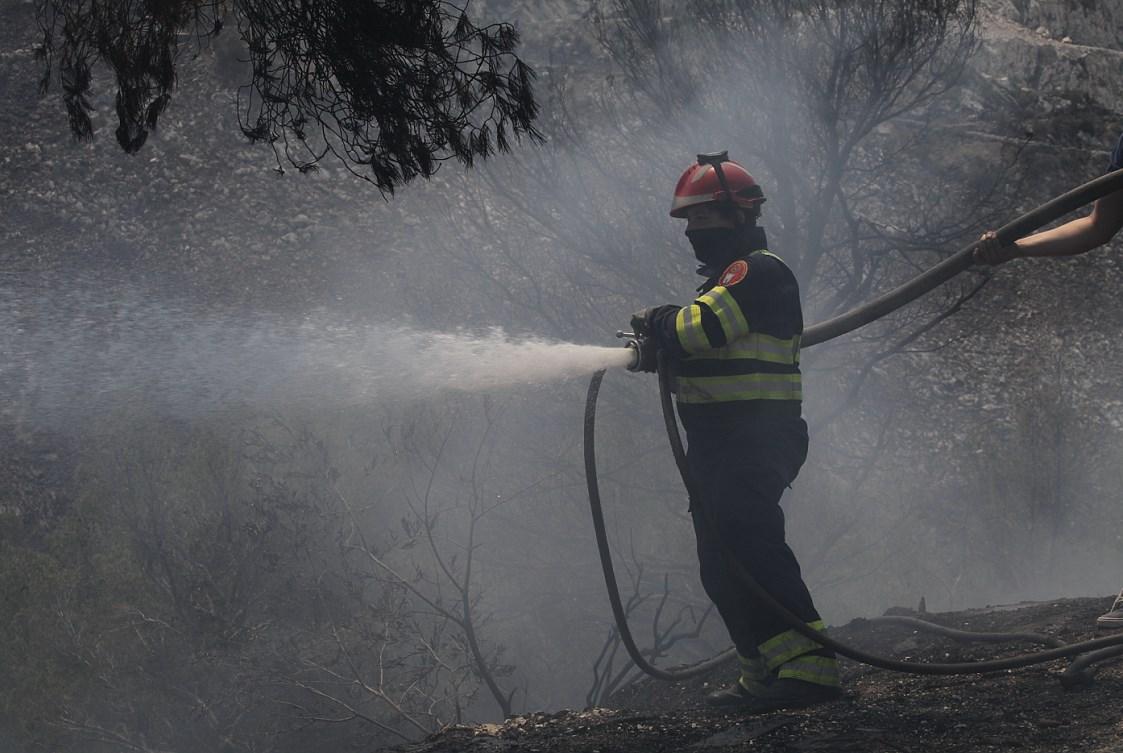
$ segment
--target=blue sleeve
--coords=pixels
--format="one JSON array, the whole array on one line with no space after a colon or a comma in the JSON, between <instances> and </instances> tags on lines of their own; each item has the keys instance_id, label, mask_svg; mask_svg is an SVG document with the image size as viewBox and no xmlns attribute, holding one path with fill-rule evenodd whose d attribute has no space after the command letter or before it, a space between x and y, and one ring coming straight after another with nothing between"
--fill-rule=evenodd
<instances>
[{"instance_id":1,"label":"blue sleeve","mask_svg":"<svg viewBox=\"0 0 1123 753\"><path fill-rule=\"evenodd\" d=\"M1123 134L1121 134L1120 138L1112 152L1111 159L1108 169L1108 172L1123 169Z\"/></svg>"}]
</instances>

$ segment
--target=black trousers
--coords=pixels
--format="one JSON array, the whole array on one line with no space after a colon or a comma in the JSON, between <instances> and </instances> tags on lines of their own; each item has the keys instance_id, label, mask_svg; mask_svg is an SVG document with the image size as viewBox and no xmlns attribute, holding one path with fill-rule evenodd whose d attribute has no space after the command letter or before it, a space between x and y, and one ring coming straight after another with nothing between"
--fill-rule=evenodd
<instances>
[{"instance_id":1,"label":"black trousers","mask_svg":"<svg viewBox=\"0 0 1123 753\"><path fill-rule=\"evenodd\" d=\"M794 480L806 458L808 441L806 424L802 418L743 419L738 420L705 422L702 426L687 425L689 465L692 477L692 510L703 587L716 606L740 655L755 656L761 643L789 629L784 621L752 596L728 567L724 547L768 592L807 623L819 619L796 558L785 540L785 517L779 503L784 489Z\"/></svg>"}]
</instances>

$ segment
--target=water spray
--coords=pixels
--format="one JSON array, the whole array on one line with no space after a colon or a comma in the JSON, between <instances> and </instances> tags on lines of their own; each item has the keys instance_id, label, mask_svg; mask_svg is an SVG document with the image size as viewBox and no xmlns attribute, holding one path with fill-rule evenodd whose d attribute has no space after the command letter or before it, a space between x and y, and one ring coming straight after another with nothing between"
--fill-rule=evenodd
<instances>
[{"instance_id":1,"label":"water spray","mask_svg":"<svg viewBox=\"0 0 1123 753\"><path fill-rule=\"evenodd\" d=\"M632 350L518 335L496 328L479 331L434 331L406 325L343 319L323 312L297 317L245 312L174 299L132 285L90 279L53 287L48 293L34 286L0 285L0 345L6 354L0 367L0 400L23 420L65 431L108 419L134 407L184 419L220 414L232 409L271 410L282 408L329 410L376 404L415 402L446 393L483 392L542 384L587 375L602 369L628 368L635 358Z\"/></svg>"}]
</instances>

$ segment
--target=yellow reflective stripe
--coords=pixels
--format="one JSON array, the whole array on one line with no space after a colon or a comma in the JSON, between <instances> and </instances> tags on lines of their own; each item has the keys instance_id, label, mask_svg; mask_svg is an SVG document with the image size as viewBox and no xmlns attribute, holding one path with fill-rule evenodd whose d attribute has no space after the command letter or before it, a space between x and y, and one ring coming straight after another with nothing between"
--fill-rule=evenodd
<instances>
[{"instance_id":1,"label":"yellow reflective stripe","mask_svg":"<svg viewBox=\"0 0 1123 753\"><path fill-rule=\"evenodd\" d=\"M696 377L678 376L677 400L682 403L696 403L719 402L739 400L802 400L801 374L774 374L753 373L735 376L705 377Z\"/></svg>"},{"instance_id":2,"label":"yellow reflective stripe","mask_svg":"<svg viewBox=\"0 0 1123 753\"><path fill-rule=\"evenodd\" d=\"M762 658L758 656L750 657L746 657L738 654L739 662L741 666L741 673L739 677L739 681L743 687L751 691L759 691L768 677L768 671L765 666Z\"/></svg>"},{"instance_id":3,"label":"yellow reflective stripe","mask_svg":"<svg viewBox=\"0 0 1123 753\"><path fill-rule=\"evenodd\" d=\"M832 657L812 656L800 656L782 665L779 669L777 674L778 678L794 679L821 685L836 687L841 684L838 660Z\"/></svg>"},{"instance_id":4,"label":"yellow reflective stripe","mask_svg":"<svg viewBox=\"0 0 1123 753\"><path fill-rule=\"evenodd\" d=\"M738 682L742 688L750 694L756 696L764 694L767 690L767 685L764 680L753 678L747 678L743 675L738 678Z\"/></svg>"},{"instance_id":5,"label":"yellow reflective stripe","mask_svg":"<svg viewBox=\"0 0 1123 753\"><path fill-rule=\"evenodd\" d=\"M815 650L821 647L818 643L793 630L788 630L775 636L760 644L758 648L769 670L773 670L797 657ZM813 629L819 631L825 631L825 625L820 619L807 624Z\"/></svg>"},{"instance_id":6,"label":"yellow reflective stripe","mask_svg":"<svg viewBox=\"0 0 1123 753\"><path fill-rule=\"evenodd\" d=\"M754 253L756 253L773 258L782 263L784 263L782 259L778 256L766 250L760 250Z\"/></svg>"},{"instance_id":7,"label":"yellow reflective stripe","mask_svg":"<svg viewBox=\"0 0 1123 753\"><path fill-rule=\"evenodd\" d=\"M717 286L698 298L697 301L708 306L717 317L728 342L734 342L749 330L748 324L739 305L726 287L722 286Z\"/></svg>"},{"instance_id":8,"label":"yellow reflective stripe","mask_svg":"<svg viewBox=\"0 0 1123 753\"><path fill-rule=\"evenodd\" d=\"M692 304L679 309L675 320L676 332L680 345L689 353L695 353L700 351L712 349L713 345L709 342L702 325L701 308L697 304Z\"/></svg>"},{"instance_id":9,"label":"yellow reflective stripe","mask_svg":"<svg viewBox=\"0 0 1123 753\"><path fill-rule=\"evenodd\" d=\"M794 365L799 364L799 336L787 339L782 339L755 332L751 332L724 346L693 354L698 358L710 358L720 360L753 359L777 364Z\"/></svg>"}]
</instances>

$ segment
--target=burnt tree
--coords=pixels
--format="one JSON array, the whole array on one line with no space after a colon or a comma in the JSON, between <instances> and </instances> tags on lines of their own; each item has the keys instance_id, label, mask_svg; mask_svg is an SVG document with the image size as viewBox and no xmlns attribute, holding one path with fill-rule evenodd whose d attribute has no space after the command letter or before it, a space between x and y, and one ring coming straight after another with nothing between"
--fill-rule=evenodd
<instances>
[{"instance_id":1,"label":"burnt tree","mask_svg":"<svg viewBox=\"0 0 1123 753\"><path fill-rule=\"evenodd\" d=\"M37 52L43 63L42 92L58 81L73 134L81 140L93 137L90 94L98 64L110 67L116 82L117 141L128 153L139 151L171 100L181 51L216 35L233 22L248 50L252 79L239 90L237 117L247 138L272 144L278 160L306 172L332 154L350 170L388 193L417 176L429 177L450 158L466 165L509 147L513 138L540 138L534 123L538 107L532 88L534 71L514 53L520 36L510 23L476 25L462 8L444 0L147 0L125 3L114 0L36 0L42 39Z\"/></svg>"}]
</instances>

